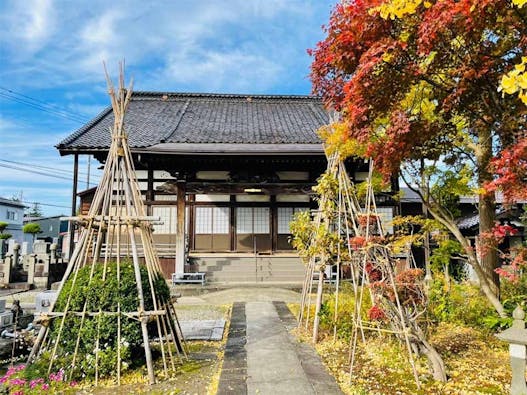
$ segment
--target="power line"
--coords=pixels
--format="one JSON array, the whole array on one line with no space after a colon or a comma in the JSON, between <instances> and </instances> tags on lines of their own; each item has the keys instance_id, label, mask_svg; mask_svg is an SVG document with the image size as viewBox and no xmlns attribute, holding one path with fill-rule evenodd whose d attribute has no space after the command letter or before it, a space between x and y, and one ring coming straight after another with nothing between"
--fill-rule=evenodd
<instances>
[{"instance_id":1,"label":"power line","mask_svg":"<svg viewBox=\"0 0 527 395\"><path fill-rule=\"evenodd\" d=\"M55 104L46 102L29 96L12 90L4 87L0 86L0 90L7 92L12 96L21 98L26 99L34 103L58 112L75 117L81 119L85 122L87 120L86 116L61 107Z\"/></svg>"},{"instance_id":2,"label":"power line","mask_svg":"<svg viewBox=\"0 0 527 395\"><path fill-rule=\"evenodd\" d=\"M35 102L40 103L46 106L55 108L60 111L70 113L70 114L84 118L83 114L75 113L71 110L67 110L56 105L56 104L45 102L43 101L26 95L12 90L4 87L0 86L0 89L8 92L14 95L20 96Z\"/></svg>"},{"instance_id":3,"label":"power line","mask_svg":"<svg viewBox=\"0 0 527 395\"><path fill-rule=\"evenodd\" d=\"M38 110L57 116L76 122L85 124L86 120L78 118L74 116L71 116L61 112L55 111L35 103L32 103L28 101L0 92L0 96L18 103L23 104Z\"/></svg>"},{"instance_id":4,"label":"power line","mask_svg":"<svg viewBox=\"0 0 527 395\"><path fill-rule=\"evenodd\" d=\"M85 123L89 120L85 116L59 107L53 104L48 103L14 91L0 86L0 90L5 92L0 92L0 96L18 103L26 105L39 110L77 122L81 123Z\"/></svg>"},{"instance_id":5,"label":"power line","mask_svg":"<svg viewBox=\"0 0 527 395\"><path fill-rule=\"evenodd\" d=\"M71 207L72 206L67 206L51 204L47 203L35 202L24 201L20 201L21 203L35 205L54 207L62 208L66 208L70 209Z\"/></svg>"},{"instance_id":6,"label":"power line","mask_svg":"<svg viewBox=\"0 0 527 395\"><path fill-rule=\"evenodd\" d=\"M29 173L41 175L54 178L61 179L69 181L72 181L72 178L61 176L60 175L47 173L36 170L26 169L22 167L5 164L0 163L0 167L8 168L16 170L28 172Z\"/></svg>"},{"instance_id":7,"label":"power line","mask_svg":"<svg viewBox=\"0 0 527 395\"><path fill-rule=\"evenodd\" d=\"M64 175L71 176L71 172L70 170L60 169L55 168L41 165L37 165L32 163L26 163L17 161L2 159L0 159L0 162L4 162L12 164L24 166L28 166L32 168L36 168L45 170L49 170L53 171L58 174L56 175ZM89 173L84 172L80 172L77 174L87 176L88 174ZM95 174L89 174L90 178L93 177L98 178L99 176Z\"/></svg>"}]
</instances>

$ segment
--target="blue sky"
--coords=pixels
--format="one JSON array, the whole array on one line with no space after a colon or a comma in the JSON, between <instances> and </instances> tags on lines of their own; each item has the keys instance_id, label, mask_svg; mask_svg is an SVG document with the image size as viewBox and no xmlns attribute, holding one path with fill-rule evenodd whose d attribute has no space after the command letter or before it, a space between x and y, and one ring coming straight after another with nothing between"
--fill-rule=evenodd
<instances>
[{"instance_id":1,"label":"blue sky","mask_svg":"<svg viewBox=\"0 0 527 395\"><path fill-rule=\"evenodd\" d=\"M60 157L54 145L97 114L108 105L102 62L106 61L112 76L116 79L119 59L125 59L127 77L134 77L134 90L271 94L309 94L311 88L308 76L310 59L305 50L323 38L322 24L327 23L330 11L336 0L243 0L103 1L0 0L0 182L0 197L22 196L25 202L39 202L45 215L69 214L71 201L72 157ZM80 157L80 191L86 187L87 157ZM91 170L99 165L92 161Z\"/></svg>"}]
</instances>

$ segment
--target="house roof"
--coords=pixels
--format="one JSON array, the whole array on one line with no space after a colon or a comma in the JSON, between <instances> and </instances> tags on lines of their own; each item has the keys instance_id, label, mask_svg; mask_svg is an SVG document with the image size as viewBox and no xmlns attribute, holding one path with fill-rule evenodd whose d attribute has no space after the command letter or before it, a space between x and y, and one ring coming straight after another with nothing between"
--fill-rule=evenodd
<instances>
[{"instance_id":1,"label":"house roof","mask_svg":"<svg viewBox=\"0 0 527 395\"><path fill-rule=\"evenodd\" d=\"M194 152L199 153L251 151L249 146L260 145L256 151L264 153L269 151L306 152L323 152L320 139L316 133L317 129L328 123L329 118L320 98L311 96L254 95L146 92L134 92L125 117L125 127L129 136L129 143L132 150L139 151L145 150L166 153ZM113 113L110 106L91 121L59 143L57 147L61 154L107 150L111 140L109 130L113 123Z\"/></svg>"},{"instance_id":2,"label":"house roof","mask_svg":"<svg viewBox=\"0 0 527 395\"><path fill-rule=\"evenodd\" d=\"M3 198L0 197L0 205L7 206L22 208L28 207L26 205L18 201L9 199Z\"/></svg>"},{"instance_id":3,"label":"house roof","mask_svg":"<svg viewBox=\"0 0 527 395\"><path fill-rule=\"evenodd\" d=\"M407 187L401 187L401 202L405 203L418 202L418 203L422 202L421 198L416 192L411 189ZM475 205L478 201L478 195L465 195L459 197L459 204L470 204ZM502 202L499 199L499 195L497 198L498 202Z\"/></svg>"}]
</instances>

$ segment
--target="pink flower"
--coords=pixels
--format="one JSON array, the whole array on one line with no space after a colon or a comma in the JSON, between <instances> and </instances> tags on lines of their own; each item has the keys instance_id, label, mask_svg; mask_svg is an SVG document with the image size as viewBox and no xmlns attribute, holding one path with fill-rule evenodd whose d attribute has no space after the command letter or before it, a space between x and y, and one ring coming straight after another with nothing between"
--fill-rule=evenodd
<instances>
[{"instance_id":1,"label":"pink flower","mask_svg":"<svg viewBox=\"0 0 527 395\"><path fill-rule=\"evenodd\" d=\"M25 393L21 390L14 392L13 395L22 395Z\"/></svg>"},{"instance_id":2,"label":"pink flower","mask_svg":"<svg viewBox=\"0 0 527 395\"><path fill-rule=\"evenodd\" d=\"M58 381L63 381L64 375L64 371L65 370L61 369L56 373L51 373L49 376L49 380L51 381L55 381L60 382Z\"/></svg>"},{"instance_id":3,"label":"pink flower","mask_svg":"<svg viewBox=\"0 0 527 395\"><path fill-rule=\"evenodd\" d=\"M25 369L26 366L23 364L19 365L15 368L15 372L16 370L17 372L22 370Z\"/></svg>"},{"instance_id":4,"label":"pink flower","mask_svg":"<svg viewBox=\"0 0 527 395\"><path fill-rule=\"evenodd\" d=\"M39 378L31 381L29 387L30 385L30 389L34 389L37 385L44 383L44 379L43 378Z\"/></svg>"},{"instance_id":5,"label":"pink flower","mask_svg":"<svg viewBox=\"0 0 527 395\"><path fill-rule=\"evenodd\" d=\"M15 368L11 367L7 370L7 371L5 375L5 377L9 377L15 373L16 372Z\"/></svg>"},{"instance_id":6,"label":"pink flower","mask_svg":"<svg viewBox=\"0 0 527 395\"><path fill-rule=\"evenodd\" d=\"M78 385L79 384L75 381L71 381L69 385L72 387L74 387Z\"/></svg>"},{"instance_id":7,"label":"pink flower","mask_svg":"<svg viewBox=\"0 0 527 395\"><path fill-rule=\"evenodd\" d=\"M17 378L10 380L10 384L13 385L24 385L26 382L26 380L21 378Z\"/></svg>"},{"instance_id":8,"label":"pink flower","mask_svg":"<svg viewBox=\"0 0 527 395\"><path fill-rule=\"evenodd\" d=\"M41 388L43 390L48 390L50 387L48 384L44 383Z\"/></svg>"}]
</instances>

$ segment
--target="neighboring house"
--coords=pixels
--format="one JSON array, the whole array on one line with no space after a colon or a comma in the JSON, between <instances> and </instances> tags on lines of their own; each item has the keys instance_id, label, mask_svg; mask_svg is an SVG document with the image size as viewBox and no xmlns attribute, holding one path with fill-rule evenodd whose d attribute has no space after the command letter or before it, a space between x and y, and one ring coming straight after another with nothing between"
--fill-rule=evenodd
<instances>
[{"instance_id":1,"label":"neighboring house","mask_svg":"<svg viewBox=\"0 0 527 395\"><path fill-rule=\"evenodd\" d=\"M12 235L11 239L21 244L24 240L24 235L22 230L23 226L24 210L26 207L25 205L17 201L3 198L0 198L0 222L7 222L8 225L4 233L8 233Z\"/></svg>"},{"instance_id":2,"label":"neighboring house","mask_svg":"<svg viewBox=\"0 0 527 395\"><path fill-rule=\"evenodd\" d=\"M311 199L312 187L327 165L322 145L316 131L330 120L319 98L307 96L280 96L135 92L126 114L125 129L129 134L129 141L139 182L149 215L161 217L163 224L154 224L154 237L165 273L192 271L206 272L208 280L238 282L302 282L304 268L289 242L290 233L289 224L296 212L316 207ZM62 155L92 155L103 164L111 141L109 130L114 122L111 107L56 146ZM357 180L367 172L367 164L361 160L348 162L348 170L353 179L357 174ZM93 193L94 189L81 193L81 214L86 213ZM385 213L389 218L394 210L390 206Z\"/></svg>"},{"instance_id":3,"label":"neighboring house","mask_svg":"<svg viewBox=\"0 0 527 395\"><path fill-rule=\"evenodd\" d=\"M496 222L502 225L511 225L515 230L515 234L505 236L503 243L499 247L501 251L507 251L511 248L520 246L527 241L527 233L525 223L520 219L525 213L524 208L527 203L527 201L520 201L513 204L505 204L502 194L496 194ZM478 196L461 196L457 207L460 215L457 219L456 222L463 235L471 240L471 242L475 247L479 232ZM421 215L423 212L423 205L419 196L414 192L408 188L401 188L400 211L402 215ZM424 260L424 254L422 248L414 248L413 251L417 261L420 262ZM469 275L475 278L475 275L469 267Z\"/></svg>"},{"instance_id":4,"label":"neighboring house","mask_svg":"<svg viewBox=\"0 0 527 395\"><path fill-rule=\"evenodd\" d=\"M62 245L63 239L67 234L68 230L68 221L62 220L60 219L65 215L57 215L59 216L41 217L24 217L24 223L36 223L40 224L41 229L41 233L37 234L36 237L37 240L43 240L50 243L57 243L60 251Z\"/></svg>"}]
</instances>

